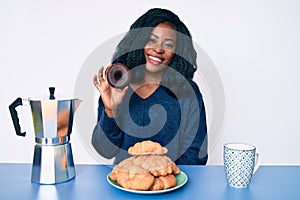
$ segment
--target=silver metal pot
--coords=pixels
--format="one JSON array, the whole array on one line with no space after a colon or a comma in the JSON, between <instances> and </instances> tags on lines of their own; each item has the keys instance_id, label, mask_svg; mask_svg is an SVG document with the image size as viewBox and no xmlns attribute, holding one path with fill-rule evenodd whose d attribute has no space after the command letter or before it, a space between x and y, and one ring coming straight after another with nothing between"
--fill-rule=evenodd
<instances>
[{"instance_id":1,"label":"silver metal pot","mask_svg":"<svg viewBox=\"0 0 300 200\"><path fill-rule=\"evenodd\" d=\"M22 106L31 106L31 111L36 141L32 171L32 182L44 184L53 184L67 181L75 177L75 171L71 147L69 142L73 124L74 113L78 107L82 100L78 99L56 99L54 95L55 88L51 87L49 89L50 93L49 98L44 99L26 98L17 98L9 107L9 108L16 133L19 136L25 136L27 132L21 132L21 128L19 122L18 114L15 107Z\"/></svg>"}]
</instances>

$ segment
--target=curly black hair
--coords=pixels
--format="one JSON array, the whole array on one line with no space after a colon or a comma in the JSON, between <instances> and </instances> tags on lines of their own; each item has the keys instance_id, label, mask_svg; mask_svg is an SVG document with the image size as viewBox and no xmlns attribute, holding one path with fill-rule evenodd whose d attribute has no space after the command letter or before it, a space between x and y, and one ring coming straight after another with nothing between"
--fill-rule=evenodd
<instances>
[{"instance_id":1,"label":"curly black hair","mask_svg":"<svg viewBox=\"0 0 300 200\"><path fill-rule=\"evenodd\" d=\"M174 57L169 65L169 67L177 71L171 70L163 76L162 85L164 85L172 91L177 93L182 91L185 87L183 83L192 80L194 74L197 68L196 60L197 54L194 48L191 35L185 24L180 20L178 16L169 10L160 8L154 8L149 10L141 16L131 25L130 29L118 45L112 59L112 63L122 63L128 66L129 69L134 72L132 81L136 83L141 82L143 79L142 71L138 70L134 71L133 69L138 66L143 66L146 62L144 55L144 47L148 41L152 30L156 26L160 23L166 22L171 24L177 32L177 43Z\"/></svg>"}]
</instances>

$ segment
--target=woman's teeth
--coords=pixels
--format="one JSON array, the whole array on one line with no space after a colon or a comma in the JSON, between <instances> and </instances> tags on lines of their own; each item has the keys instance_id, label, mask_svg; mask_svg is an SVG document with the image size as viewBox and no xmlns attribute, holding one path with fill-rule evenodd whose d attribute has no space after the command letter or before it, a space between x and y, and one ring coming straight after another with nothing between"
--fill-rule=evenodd
<instances>
[{"instance_id":1,"label":"woman's teeth","mask_svg":"<svg viewBox=\"0 0 300 200\"><path fill-rule=\"evenodd\" d=\"M153 56L149 56L150 59L157 62L161 62L163 61L159 58Z\"/></svg>"}]
</instances>

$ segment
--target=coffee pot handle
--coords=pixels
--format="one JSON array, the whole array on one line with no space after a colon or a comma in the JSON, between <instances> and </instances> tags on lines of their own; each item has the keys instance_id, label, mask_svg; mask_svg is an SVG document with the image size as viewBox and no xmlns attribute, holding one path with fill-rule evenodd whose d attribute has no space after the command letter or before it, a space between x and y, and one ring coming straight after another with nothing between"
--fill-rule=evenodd
<instances>
[{"instance_id":1,"label":"coffee pot handle","mask_svg":"<svg viewBox=\"0 0 300 200\"><path fill-rule=\"evenodd\" d=\"M9 107L10 112L14 126L16 133L19 136L23 136L23 138L26 134L26 132L21 132L21 128L20 126L18 114L16 110L16 106L17 107L24 104L22 102L22 97L21 99L20 97L16 99Z\"/></svg>"}]
</instances>

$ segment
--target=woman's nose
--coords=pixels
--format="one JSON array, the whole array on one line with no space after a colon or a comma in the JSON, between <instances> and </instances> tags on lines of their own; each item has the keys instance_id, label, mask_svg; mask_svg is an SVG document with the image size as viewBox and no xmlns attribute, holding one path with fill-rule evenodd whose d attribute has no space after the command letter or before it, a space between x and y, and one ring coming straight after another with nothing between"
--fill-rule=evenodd
<instances>
[{"instance_id":1,"label":"woman's nose","mask_svg":"<svg viewBox=\"0 0 300 200\"><path fill-rule=\"evenodd\" d=\"M163 49L162 44L158 43L154 45L152 49L157 53L161 53L160 54L164 52L164 47Z\"/></svg>"}]
</instances>

